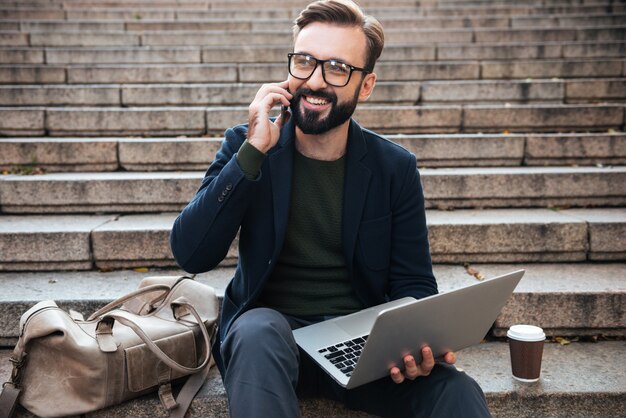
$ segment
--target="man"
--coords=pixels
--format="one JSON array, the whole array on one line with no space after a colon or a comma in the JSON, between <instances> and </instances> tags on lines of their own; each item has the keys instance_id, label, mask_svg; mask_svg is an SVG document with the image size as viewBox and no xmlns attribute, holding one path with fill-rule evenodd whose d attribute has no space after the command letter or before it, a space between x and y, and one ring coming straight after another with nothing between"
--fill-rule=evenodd
<instances>
[{"instance_id":1,"label":"man","mask_svg":"<svg viewBox=\"0 0 626 418\"><path fill-rule=\"evenodd\" d=\"M421 298L438 292L430 260L423 196L414 156L402 148L359 126L351 117L357 104L370 96L377 81L373 66L383 50L383 27L348 0L326 0L310 4L297 19L294 28L294 52L289 55L289 77L285 82L263 85L249 107L249 122L226 131L225 139L196 196L176 219L171 236L172 251L181 267L190 272L203 272L218 266L239 231L239 256L237 268L224 297L219 346L215 352L228 396L231 417L299 417L298 395L313 394L338 400L350 407L381 416L489 416L483 393L472 379L450 365L456 361L454 353L446 353L442 363L436 363L428 346L422 349L423 361L418 365L411 356L406 356L403 373L397 366L390 370L390 377L350 390L344 390L296 348L291 329L406 296ZM292 110L271 121L269 113L276 105L289 106Z\"/></svg>"}]
</instances>

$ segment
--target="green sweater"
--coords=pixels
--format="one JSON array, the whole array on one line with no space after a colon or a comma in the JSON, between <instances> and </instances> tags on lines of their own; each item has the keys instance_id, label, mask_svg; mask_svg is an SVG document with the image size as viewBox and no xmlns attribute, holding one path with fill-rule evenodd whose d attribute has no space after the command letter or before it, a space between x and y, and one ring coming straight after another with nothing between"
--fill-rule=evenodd
<instances>
[{"instance_id":1,"label":"green sweater","mask_svg":"<svg viewBox=\"0 0 626 418\"><path fill-rule=\"evenodd\" d=\"M298 316L341 315L357 311L362 307L355 294L350 281L343 254L341 237L343 188L345 173L345 156L335 161L321 161L308 158L295 151L293 165L291 202L288 222L284 244L275 268L266 285L259 301L259 305L270 307L287 314ZM260 167L257 150L245 142L239 153L238 160L247 176L255 177Z\"/></svg>"}]
</instances>

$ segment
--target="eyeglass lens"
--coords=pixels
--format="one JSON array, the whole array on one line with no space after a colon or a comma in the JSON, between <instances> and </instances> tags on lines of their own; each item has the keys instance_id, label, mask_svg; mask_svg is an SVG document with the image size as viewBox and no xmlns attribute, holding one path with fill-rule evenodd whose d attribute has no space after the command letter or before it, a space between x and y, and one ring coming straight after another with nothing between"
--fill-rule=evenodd
<instances>
[{"instance_id":1,"label":"eyeglass lens","mask_svg":"<svg viewBox=\"0 0 626 418\"><path fill-rule=\"evenodd\" d=\"M335 60L322 61L322 71L324 79L328 84L339 87L345 86L348 82L352 71L349 65ZM290 64L289 69L292 76L299 79L308 79L314 72L318 64L318 60L311 56L304 54L293 54L290 58Z\"/></svg>"}]
</instances>

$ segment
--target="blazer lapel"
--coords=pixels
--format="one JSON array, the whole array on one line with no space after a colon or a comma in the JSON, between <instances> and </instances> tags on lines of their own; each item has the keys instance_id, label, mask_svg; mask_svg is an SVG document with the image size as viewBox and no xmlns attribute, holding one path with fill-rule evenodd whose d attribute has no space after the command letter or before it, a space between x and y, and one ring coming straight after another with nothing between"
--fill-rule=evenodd
<instances>
[{"instance_id":1,"label":"blazer lapel","mask_svg":"<svg viewBox=\"0 0 626 418\"><path fill-rule=\"evenodd\" d=\"M275 237L275 253L282 248L284 238L288 219L290 202L293 159L294 135L294 127L291 119L281 130L281 135L277 147L273 150L269 156L269 163L272 188Z\"/></svg>"},{"instance_id":2,"label":"blazer lapel","mask_svg":"<svg viewBox=\"0 0 626 418\"><path fill-rule=\"evenodd\" d=\"M347 267L351 272L355 246L369 185L371 173L370 169L361 161L367 152L366 142L360 126L352 119L349 132L344 193L342 221L342 233L343 249Z\"/></svg>"}]
</instances>

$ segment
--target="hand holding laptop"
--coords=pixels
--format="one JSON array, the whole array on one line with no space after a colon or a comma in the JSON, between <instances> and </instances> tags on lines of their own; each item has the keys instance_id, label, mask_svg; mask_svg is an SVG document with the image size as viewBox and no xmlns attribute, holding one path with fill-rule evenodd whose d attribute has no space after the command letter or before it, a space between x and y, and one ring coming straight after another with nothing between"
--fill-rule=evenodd
<instances>
[{"instance_id":1,"label":"hand holding laptop","mask_svg":"<svg viewBox=\"0 0 626 418\"><path fill-rule=\"evenodd\" d=\"M398 367L392 367L390 370L390 375L392 379L396 384L400 384L406 379L413 380L421 376L428 376L435 365L435 361L431 348L426 346L422 348L422 362L417 365L414 358L411 354L404 357L405 369L403 373ZM442 356L444 362L451 364L456 363L456 354L453 352L448 352Z\"/></svg>"},{"instance_id":2,"label":"hand holding laptop","mask_svg":"<svg viewBox=\"0 0 626 418\"><path fill-rule=\"evenodd\" d=\"M299 347L306 353L341 386L350 389L390 375L395 383L429 374L435 364L435 358L451 365L456 362L455 351L480 343L491 327L523 275L525 270L518 270L513 272L447 292L434 295L417 300L410 297L395 300L365 309L356 313L328 320L294 330L293 334Z\"/></svg>"}]
</instances>

